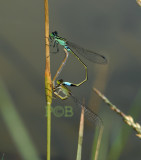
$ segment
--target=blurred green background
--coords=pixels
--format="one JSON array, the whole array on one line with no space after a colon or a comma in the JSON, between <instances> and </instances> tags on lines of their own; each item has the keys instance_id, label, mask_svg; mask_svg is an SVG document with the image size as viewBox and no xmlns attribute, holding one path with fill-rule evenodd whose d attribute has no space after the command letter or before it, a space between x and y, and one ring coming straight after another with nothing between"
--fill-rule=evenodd
<instances>
[{"instance_id":1,"label":"blurred green background","mask_svg":"<svg viewBox=\"0 0 141 160\"><path fill-rule=\"evenodd\" d=\"M139 160L141 156L140 152L141 148L140 140L135 136L135 132L128 127L126 127L125 134L122 139L120 138L122 133L121 129L126 126L123 122L120 117L110 110L105 104L100 102L100 98L92 91L93 86L101 91L116 105L127 115L132 108L131 114L141 124L141 44L141 9L135 1L123 0L116 1L108 0L104 1L92 0L75 0L71 1L65 0L49 0L50 32L57 30L59 35L81 46L102 54L108 58L108 65L98 65L85 61L88 66L88 73L89 77L87 82L78 88L73 88L72 91L76 97L80 99L85 98L85 103L91 107L91 108L100 115L104 123L104 134L101 151L99 159L104 160L109 160L111 151L114 147L113 144L118 147L113 156L119 153L119 160ZM45 104L46 106L44 83L45 55L44 22L44 1L34 0L23 1L19 0L8 1L0 0L0 78L6 89L17 112L32 143L34 152L43 160L46 159L46 129ZM76 154L76 148L77 140L78 128L78 118L74 119L59 118L52 116L52 144L51 148L52 154L52 160L71 160L75 158ZM0 158L4 152L5 154L4 160L15 160L24 159L21 155L18 147L15 142L6 122L3 117L3 113L1 109L0 114ZM71 57L60 75L65 81L80 82L83 78L84 74L81 65ZM51 69L53 77L64 56L63 54L51 54ZM71 99L65 102L61 102L61 100L53 100L53 106L59 105L63 107L67 105L74 105ZM0 87L0 95L3 95L3 89ZM15 124L13 127L20 134ZM128 137L127 142L123 145L126 137ZM85 156L90 153L87 150ZM117 144L121 142L120 147ZM92 142L89 137L88 141ZM89 146L88 142L85 146Z\"/></svg>"}]
</instances>

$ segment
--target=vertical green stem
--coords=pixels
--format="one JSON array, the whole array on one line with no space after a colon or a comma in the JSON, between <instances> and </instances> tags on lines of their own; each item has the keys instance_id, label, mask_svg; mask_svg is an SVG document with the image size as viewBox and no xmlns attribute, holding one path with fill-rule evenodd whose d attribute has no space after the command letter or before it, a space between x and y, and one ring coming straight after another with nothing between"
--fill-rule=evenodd
<instances>
[{"instance_id":1,"label":"vertical green stem","mask_svg":"<svg viewBox=\"0 0 141 160\"><path fill-rule=\"evenodd\" d=\"M48 0L44 0L45 8L45 36L46 52L46 58L45 75L45 84L46 92L47 108L46 107L47 115L47 160L50 160L50 152L51 136L51 111L52 95L52 85L50 69L50 59L49 42L49 15L48 4Z\"/></svg>"}]
</instances>

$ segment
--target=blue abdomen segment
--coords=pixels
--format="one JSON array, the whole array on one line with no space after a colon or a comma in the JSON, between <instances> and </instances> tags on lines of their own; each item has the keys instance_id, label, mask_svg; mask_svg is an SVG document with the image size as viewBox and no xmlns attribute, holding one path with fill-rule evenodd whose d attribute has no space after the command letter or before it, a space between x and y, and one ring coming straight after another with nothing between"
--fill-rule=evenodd
<instances>
[{"instance_id":1,"label":"blue abdomen segment","mask_svg":"<svg viewBox=\"0 0 141 160\"><path fill-rule=\"evenodd\" d=\"M73 83L67 82L63 82L64 85L71 86L72 84Z\"/></svg>"},{"instance_id":2,"label":"blue abdomen segment","mask_svg":"<svg viewBox=\"0 0 141 160\"><path fill-rule=\"evenodd\" d=\"M66 45L63 47L68 50L66 51L70 51L70 48Z\"/></svg>"},{"instance_id":3,"label":"blue abdomen segment","mask_svg":"<svg viewBox=\"0 0 141 160\"><path fill-rule=\"evenodd\" d=\"M71 86L76 87L78 86L74 84L69 82L63 82L63 85Z\"/></svg>"}]
</instances>

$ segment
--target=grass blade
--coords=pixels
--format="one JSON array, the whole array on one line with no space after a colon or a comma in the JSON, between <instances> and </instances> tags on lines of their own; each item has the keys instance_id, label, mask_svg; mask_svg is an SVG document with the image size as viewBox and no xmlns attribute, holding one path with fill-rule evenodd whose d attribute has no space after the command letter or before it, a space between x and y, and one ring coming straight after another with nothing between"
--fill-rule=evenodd
<instances>
[{"instance_id":1,"label":"grass blade","mask_svg":"<svg viewBox=\"0 0 141 160\"><path fill-rule=\"evenodd\" d=\"M77 156L76 160L81 160L82 150L83 137L84 125L84 109L82 105L82 108L80 122L79 134L78 141L77 155Z\"/></svg>"},{"instance_id":2,"label":"grass blade","mask_svg":"<svg viewBox=\"0 0 141 160\"><path fill-rule=\"evenodd\" d=\"M0 112L1 116L3 119L14 142L21 155L23 160L32 160L32 159L36 160L40 160L40 158L38 156L37 150L32 142L31 138L29 135L23 122L17 111L15 106L8 92L4 86L1 80L0 82Z\"/></svg>"}]
</instances>

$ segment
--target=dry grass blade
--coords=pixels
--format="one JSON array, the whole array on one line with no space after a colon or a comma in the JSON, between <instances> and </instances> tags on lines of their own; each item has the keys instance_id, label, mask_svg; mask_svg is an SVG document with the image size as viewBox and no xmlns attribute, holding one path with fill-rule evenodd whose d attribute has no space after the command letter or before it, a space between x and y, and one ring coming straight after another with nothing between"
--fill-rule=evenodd
<instances>
[{"instance_id":1,"label":"dry grass blade","mask_svg":"<svg viewBox=\"0 0 141 160\"><path fill-rule=\"evenodd\" d=\"M99 159L98 158L100 146L103 133L103 131L104 127L102 126L101 125L99 132L98 139L97 143L96 148L94 159L95 160Z\"/></svg>"},{"instance_id":2,"label":"dry grass blade","mask_svg":"<svg viewBox=\"0 0 141 160\"><path fill-rule=\"evenodd\" d=\"M95 88L93 89L100 98L102 98L103 101L108 105L110 106L108 107L112 108L110 109L114 111L121 116L126 124L130 126L137 132L136 136L138 136L141 140L141 125L139 123L135 123L133 117L129 115L126 115L121 111L107 99L100 91Z\"/></svg>"}]
</instances>

